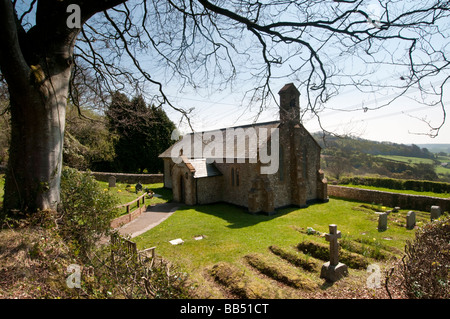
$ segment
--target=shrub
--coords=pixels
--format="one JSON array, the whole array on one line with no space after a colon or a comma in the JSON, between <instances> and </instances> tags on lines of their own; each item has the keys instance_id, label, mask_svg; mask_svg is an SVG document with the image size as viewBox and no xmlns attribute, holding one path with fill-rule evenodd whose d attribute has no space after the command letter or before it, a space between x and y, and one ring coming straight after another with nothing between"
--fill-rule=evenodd
<instances>
[{"instance_id":1,"label":"shrub","mask_svg":"<svg viewBox=\"0 0 450 319\"><path fill-rule=\"evenodd\" d=\"M348 184L370 186L386 188L390 189L403 190L409 190L426 192L445 193L450 193L450 183L418 180L407 180L388 178L366 177L360 177L356 176L354 177L343 178L340 182L340 184L344 185Z\"/></svg>"},{"instance_id":2,"label":"shrub","mask_svg":"<svg viewBox=\"0 0 450 319\"><path fill-rule=\"evenodd\" d=\"M119 201L108 192L104 192L102 188L91 175L89 172L83 173L71 168L64 168L62 173L61 182L61 205L58 210L59 210L57 222L61 236L71 244L74 251L82 256L87 256L101 237L109 235L111 219L117 214L115 208Z\"/></svg>"},{"instance_id":3,"label":"shrub","mask_svg":"<svg viewBox=\"0 0 450 319\"><path fill-rule=\"evenodd\" d=\"M189 280L188 275L180 270L179 267L172 264L157 256L155 259L150 258L141 253L134 253L128 250L120 241L109 245L110 249L109 254L104 254L99 258L93 258L89 266L95 269L95 281L86 284L83 288L90 293L90 296L95 298L136 299L174 299L191 298L195 288Z\"/></svg>"},{"instance_id":4,"label":"shrub","mask_svg":"<svg viewBox=\"0 0 450 319\"><path fill-rule=\"evenodd\" d=\"M405 255L401 272L406 292L409 298L427 299L450 298L450 218L447 216L432 222L419 229L416 233L415 240L407 242L405 249Z\"/></svg>"}]
</instances>

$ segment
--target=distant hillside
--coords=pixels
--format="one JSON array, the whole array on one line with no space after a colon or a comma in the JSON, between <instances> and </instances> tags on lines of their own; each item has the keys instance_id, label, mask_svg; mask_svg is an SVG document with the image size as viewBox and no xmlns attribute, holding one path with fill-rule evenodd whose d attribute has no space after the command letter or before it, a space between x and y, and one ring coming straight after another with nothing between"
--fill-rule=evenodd
<instances>
[{"instance_id":1,"label":"distant hillside","mask_svg":"<svg viewBox=\"0 0 450 319\"><path fill-rule=\"evenodd\" d=\"M434 153L438 153L443 152L449 154L450 154L450 144L416 144L420 147L423 148L427 148L430 152Z\"/></svg>"},{"instance_id":2,"label":"distant hillside","mask_svg":"<svg viewBox=\"0 0 450 319\"><path fill-rule=\"evenodd\" d=\"M341 138L330 135L327 135L324 141L322 133L314 133L313 135L322 147L323 149L323 154L327 154L327 149L331 149L336 148L344 152L358 152L373 155L392 155L423 158L434 158L434 155L428 148L413 144L411 145L400 144L388 142L382 142L372 141L364 139L352 137L347 137Z\"/></svg>"},{"instance_id":3,"label":"distant hillside","mask_svg":"<svg viewBox=\"0 0 450 319\"><path fill-rule=\"evenodd\" d=\"M432 153L428 148L417 145L409 145L386 142L379 142L358 138L350 137L340 138L333 136L327 136L324 140L321 133L312 134L322 147L321 167L324 171L327 178L339 181L342 177L349 176L367 176L367 175L400 179L407 179L450 182L450 169L446 167L450 161L450 156L443 154Z\"/></svg>"}]
</instances>

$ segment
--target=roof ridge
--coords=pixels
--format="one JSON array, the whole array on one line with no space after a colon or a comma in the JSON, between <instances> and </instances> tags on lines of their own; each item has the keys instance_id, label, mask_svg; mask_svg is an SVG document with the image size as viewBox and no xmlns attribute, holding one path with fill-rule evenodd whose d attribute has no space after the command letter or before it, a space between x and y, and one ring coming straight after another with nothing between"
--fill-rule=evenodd
<instances>
[{"instance_id":1,"label":"roof ridge","mask_svg":"<svg viewBox=\"0 0 450 319\"><path fill-rule=\"evenodd\" d=\"M229 129L234 128L241 128L257 126L261 126L271 124L280 124L280 121L278 120L274 121L270 121L258 123L254 123L242 125L226 127L215 129L202 131L187 133L186 135L190 134L201 133L212 132L216 131L220 131Z\"/></svg>"}]
</instances>

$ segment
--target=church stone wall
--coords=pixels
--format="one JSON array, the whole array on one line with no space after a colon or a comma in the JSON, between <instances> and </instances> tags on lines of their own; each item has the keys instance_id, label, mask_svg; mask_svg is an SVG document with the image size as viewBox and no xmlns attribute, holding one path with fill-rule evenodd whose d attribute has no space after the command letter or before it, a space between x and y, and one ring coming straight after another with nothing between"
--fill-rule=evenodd
<instances>
[{"instance_id":1,"label":"church stone wall","mask_svg":"<svg viewBox=\"0 0 450 319\"><path fill-rule=\"evenodd\" d=\"M278 172L270 175L261 174L260 163L230 163L213 163L223 175L219 177L209 177L193 179L192 174L183 181L186 190L184 195L186 204L197 203L202 204L223 201L241 206L248 207L250 212L257 212L261 211L271 213L277 208L293 204L301 207L306 206L309 201L320 200L326 200L327 196L326 182L320 169L320 147L313 138L301 124L300 117L299 92L293 83L288 83L280 91L280 121L278 125L279 131L280 158ZM180 193L180 177L187 172L182 171L182 166L173 166L169 158L165 163L165 187L172 187L175 201L183 199Z\"/></svg>"},{"instance_id":2,"label":"church stone wall","mask_svg":"<svg viewBox=\"0 0 450 319\"><path fill-rule=\"evenodd\" d=\"M248 195L252 185L252 180L259 175L259 165L255 163L250 163L245 163L215 163L215 165L223 175L222 185L222 200L237 205L246 207L248 204Z\"/></svg>"},{"instance_id":3,"label":"church stone wall","mask_svg":"<svg viewBox=\"0 0 450 319\"><path fill-rule=\"evenodd\" d=\"M164 181L164 187L171 189L172 187L172 173L171 171L172 167L174 164L171 158L164 158L164 178L163 183Z\"/></svg>"},{"instance_id":4,"label":"church stone wall","mask_svg":"<svg viewBox=\"0 0 450 319\"><path fill-rule=\"evenodd\" d=\"M212 176L214 177L200 178L196 179L197 187L197 204L208 204L223 201L223 182L224 176Z\"/></svg>"},{"instance_id":5,"label":"church stone wall","mask_svg":"<svg viewBox=\"0 0 450 319\"><path fill-rule=\"evenodd\" d=\"M175 164L172 169L172 184L173 198L175 202L183 202L188 205L196 205L196 193L195 180L192 175L191 171L182 163L179 164Z\"/></svg>"},{"instance_id":6,"label":"church stone wall","mask_svg":"<svg viewBox=\"0 0 450 319\"><path fill-rule=\"evenodd\" d=\"M320 169L320 149L317 145L313 138L308 135L310 134L301 134L302 146L302 153L304 157L305 162L304 167L305 172L306 194L306 200L309 201L314 200L318 198L317 189L318 178L317 177L318 172Z\"/></svg>"}]
</instances>

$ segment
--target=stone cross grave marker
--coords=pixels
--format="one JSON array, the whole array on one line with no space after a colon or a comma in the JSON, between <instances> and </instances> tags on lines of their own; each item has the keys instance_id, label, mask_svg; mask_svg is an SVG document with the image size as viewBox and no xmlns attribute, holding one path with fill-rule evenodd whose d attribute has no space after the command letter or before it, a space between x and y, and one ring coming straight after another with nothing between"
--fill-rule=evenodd
<instances>
[{"instance_id":1,"label":"stone cross grave marker","mask_svg":"<svg viewBox=\"0 0 450 319\"><path fill-rule=\"evenodd\" d=\"M337 230L337 225L333 224L329 224L329 229L330 233L325 235L325 239L330 242L330 261L323 264L321 271L320 277L328 280L333 282L338 280L344 276L348 275L348 267L344 264L339 262L339 247L338 238L341 238L341 232Z\"/></svg>"},{"instance_id":2,"label":"stone cross grave marker","mask_svg":"<svg viewBox=\"0 0 450 319\"><path fill-rule=\"evenodd\" d=\"M388 214L384 212L380 213L377 214L379 214L378 225L378 230L381 231L385 231L387 228L387 224L388 220L387 218Z\"/></svg>"},{"instance_id":3,"label":"stone cross grave marker","mask_svg":"<svg viewBox=\"0 0 450 319\"><path fill-rule=\"evenodd\" d=\"M440 206L431 206L431 210L430 217L431 220L438 219L441 215L441 210Z\"/></svg>"},{"instance_id":4,"label":"stone cross grave marker","mask_svg":"<svg viewBox=\"0 0 450 319\"><path fill-rule=\"evenodd\" d=\"M329 229L330 233L329 234L325 234L325 239L330 242L330 264L334 266L338 264L339 262L338 253L339 255L339 247L338 238L341 238L341 232L337 230L337 225L333 224L329 225Z\"/></svg>"},{"instance_id":5,"label":"stone cross grave marker","mask_svg":"<svg viewBox=\"0 0 450 319\"><path fill-rule=\"evenodd\" d=\"M110 176L108 179L108 186L111 187L116 187L116 177L114 176Z\"/></svg>"},{"instance_id":6,"label":"stone cross grave marker","mask_svg":"<svg viewBox=\"0 0 450 319\"><path fill-rule=\"evenodd\" d=\"M414 211L409 211L406 216L406 229L408 229L409 230L414 228L416 224L416 215Z\"/></svg>"}]
</instances>

